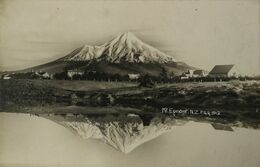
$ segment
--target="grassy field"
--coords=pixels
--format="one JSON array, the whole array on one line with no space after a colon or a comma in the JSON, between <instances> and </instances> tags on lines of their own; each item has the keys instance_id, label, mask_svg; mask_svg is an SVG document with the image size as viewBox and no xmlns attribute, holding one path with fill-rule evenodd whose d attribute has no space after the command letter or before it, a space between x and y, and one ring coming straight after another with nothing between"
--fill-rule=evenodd
<instances>
[{"instance_id":1,"label":"grassy field","mask_svg":"<svg viewBox=\"0 0 260 167\"><path fill-rule=\"evenodd\" d=\"M167 107L179 110L179 109L220 111L221 115L217 118L218 122L231 122L234 124L237 122L243 122L243 126L249 126L258 127L260 124L260 81L252 81L212 82L204 82L160 84L153 88L139 88L136 83L112 82L76 81L46 80L0 80L0 112L16 112L38 114L50 113L57 114L65 114L69 113L80 114L120 114L135 113L140 115L145 114L160 114L163 108ZM188 115L180 117L183 119L193 117L198 120L208 119L212 121L212 118L204 115Z\"/></svg>"},{"instance_id":2,"label":"grassy field","mask_svg":"<svg viewBox=\"0 0 260 167\"><path fill-rule=\"evenodd\" d=\"M28 80L31 81L38 85L43 84L41 85L46 85L54 87L60 89L70 90L75 91L89 91L96 90L120 88L127 87L133 87L137 85L137 83L127 82L115 82L91 81L70 80L69 80ZM26 79L25 82L27 82Z\"/></svg>"},{"instance_id":3,"label":"grassy field","mask_svg":"<svg viewBox=\"0 0 260 167\"><path fill-rule=\"evenodd\" d=\"M21 100L26 102L26 99L35 101L39 100L43 101L52 99L66 99L71 102L74 99L83 101L92 100L97 101L107 96L111 96L119 102L136 105L148 105L147 101L155 102L150 105L177 105L199 107L244 107L248 108L252 107L256 108L260 108L260 81L242 81L220 82L197 82L183 83L161 84L156 85L154 88L140 88L137 83L125 82L107 82L85 81L50 80L0 80L0 91L2 100L12 101L13 100Z\"/></svg>"}]
</instances>

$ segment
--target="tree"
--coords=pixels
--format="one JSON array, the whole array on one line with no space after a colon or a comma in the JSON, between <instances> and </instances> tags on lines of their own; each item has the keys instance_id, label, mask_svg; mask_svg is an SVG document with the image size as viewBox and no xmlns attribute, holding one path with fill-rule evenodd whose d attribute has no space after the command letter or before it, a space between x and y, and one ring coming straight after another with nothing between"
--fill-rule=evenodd
<instances>
[{"instance_id":1,"label":"tree","mask_svg":"<svg viewBox=\"0 0 260 167\"><path fill-rule=\"evenodd\" d=\"M139 86L142 87L146 87L151 88L155 86L155 85L152 80L150 76L147 74L145 75L140 78L140 82Z\"/></svg>"},{"instance_id":2,"label":"tree","mask_svg":"<svg viewBox=\"0 0 260 167\"><path fill-rule=\"evenodd\" d=\"M78 74L76 74L72 76L72 80L81 80L82 78L82 76Z\"/></svg>"},{"instance_id":3,"label":"tree","mask_svg":"<svg viewBox=\"0 0 260 167\"><path fill-rule=\"evenodd\" d=\"M68 80L69 78L66 71L63 72L54 74L53 78L59 80Z\"/></svg>"},{"instance_id":4,"label":"tree","mask_svg":"<svg viewBox=\"0 0 260 167\"><path fill-rule=\"evenodd\" d=\"M168 77L167 70L163 67L162 66L162 70L160 74L160 78L161 82L167 82L168 81Z\"/></svg>"}]
</instances>

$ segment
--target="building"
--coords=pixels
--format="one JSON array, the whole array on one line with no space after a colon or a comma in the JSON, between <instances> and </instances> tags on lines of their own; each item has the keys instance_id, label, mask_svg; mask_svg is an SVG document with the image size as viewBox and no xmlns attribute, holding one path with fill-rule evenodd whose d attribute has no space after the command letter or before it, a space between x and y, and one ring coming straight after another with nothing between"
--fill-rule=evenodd
<instances>
[{"instance_id":1,"label":"building","mask_svg":"<svg viewBox=\"0 0 260 167\"><path fill-rule=\"evenodd\" d=\"M128 74L128 78L131 80L136 80L140 78L140 74Z\"/></svg>"},{"instance_id":2,"label":"building","mask_svg":"<svg viewBox=\"0 0 260 167\"><path fill-rule=\"evenodd\" d=\"M82 75L80 76L84 75L84 71L79 69L74 69L72 70L68 70L67 73L68 77L72 78L74 75Z\"/></svg>"},{"instance_id":3,"label":"building","mask_svg":"<svg viewBox=\"0 0 260 167\"><path fill-rule=\"evenodd\" d=\"M235 77L238 77L239 73L238 72L234 67L234 65L215 65L213 69L209 72L208 76L210 77L219 78Z\"/></svg>"},{"instance_id":4,"label":"building","mask_svg":"<svg viewBox=\"0 0 260 167\"><path fill-rule=\"evenodd\" d=\"M189 70L183 73L182 74L181 76L180 74L180 79L183 80L189 79L189 78L193 77L194 70Z\"/></svg>"},{"instance_id":5,"label":"building","mask_svg":"<svg viewBox=\"0 0 260 167\"><path fill-rule=\"evenodd\" d=\"M188 80L189 78L189 77L183 74L183 75L180 76L180 79L183 80Z\"/></svg>"},{"instance_id":6,"label":"building","mask_svg":"<svg viewBox=\"0 0 260 167\"><path fill-rule=\"evenodd\" d=\"M44 72L42 75L43 78L47 79L51 78L51 76L48 72Z\"/></svg>"},{"instance_id":7,"label":"building","mask_svg":"<svg viewBox=\"0 0 260 167\"><path fill-rule=\"evenodd\" d=\"M41 72L35 72L35 74L42 78L46 79L50 79L51 78L51 74L47 73L49 72L45 72L39 71Z\"/></svg>"},{"instance_id":8,"label":"building","mask_svg":"<svg viewBox=\"0 0 260 167\"><path fill-rule=\"evenodd\" d=\"M189 70L183 74L187 77L189 77L187 78L193 77L194 70Z\"/></svg>"},{"instance_id":9,"label":"building","mask_svg":"<svg viewBox=\"0 0 260 167\"><path fill-rule=\"evenodd\" d=\"M12 78L8 75L4 75L3 78L5 80L11 79Z\"/></svg>"},{"instance_id":10,"label":"building","mask_svg":"<svg viewBox=\"0 0 260 167\"><path fill-rule=\"evenodd\" d=\"M196 77L194 78L199 77L205 77L208 73L206 71L202 70L195 70L193 73L193 77Z\"/></svg>"}]
</instances>

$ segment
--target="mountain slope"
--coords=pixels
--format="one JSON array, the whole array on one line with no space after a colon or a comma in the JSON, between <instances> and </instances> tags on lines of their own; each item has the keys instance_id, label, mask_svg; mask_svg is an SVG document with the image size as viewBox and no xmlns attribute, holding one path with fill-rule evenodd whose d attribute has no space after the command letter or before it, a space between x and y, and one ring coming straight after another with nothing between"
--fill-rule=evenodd
<instances>
[{"instance_id":1,"label":"mountain slope","mask_svg":"<svg viewBox=\"0 0 260 167\"><path fill-rule=\"evenodd\" d=\"M87 61L95 59L97 61L105 61L114 63L127 62L136 63L134 62L149 63L154 63L154 62L158 63L177 62L173 57L169 56L147 44L146 44L139 39L132 33L128 32L120 35L114 39L100 46L92 46L86 45L79 48L75 50L63 58L59 59L59 61Z\"/></svg>"},{"instance_id":2,"label":"mountain slope","mask_svg":"<svg viewBox=\"0 0 260 167\"><path fill-rule=\"evenodd\" d=\"M52 62L41 65L23 70L17 72L42 71L52 73L52 74L64 72L64 71L74 69L79 69L91 71L97 71L103 73L118 74L125 75L131 73L148 74L156 76L160 75L163 69L165 69L167 73L172 73L178 75L190 69L196 69L184 63L178 61L173 57L168 55L149 45L145 43L139 39L132 33L128 32L120 35L108 42L102 45L98 46L93 46L85 45L81 47L76 49L67 55L63 57Z\"/></svg>"},{"instance_id":3,"label":"mountain slope","mask_svg":"<svg viewBox=\"0 0 260 167\"><path fill-rule=\"evenodd\" d=\"M87 61L91 60L96 59L102 55L102 50L105 49L100 46L93 46L85 45L81 47L76 49L69 54L62 58L57 60L58 61Z\"/></svg>"},{"instance_id":4,"label":"mountain slope","mask_svg":"<svg viewBox=\"0 0 260 167\"><path fill-rule=\"evenodd\" d=\"M132 33L128 32L119 36L113 40L105 44L104 45L103 58L108 61L110 62L114 62L118 63L123 61L124 62L134 62L151 63L155 63L153 62L160 63L175 62L176 60L172 57L167 55L147 44L146 44L139 39L134 35Z\"/></svg>"},{"instance_id":5,"label":"mountain slope","mask_svg":"<svg viewBox=\"0 0 260 167\"><path fill-rule=\"evenodd\" d=\"M187 71L187 69L194 69L194 67L189 66L189 65L178 62L166 63L130 63L126 62L116 63L112 63L104 61L99 61L101 62L93 62L89 63L89 65L81 67L81 69L88 71L96 71L101 73L116 74L125 75L129 74L138 73L143 75L148 74L152 76L158 76L162 74L163 69L165 69L168 74L172 73L176 75L180 75L185 71Z\"/></svg>"}]
</instances>

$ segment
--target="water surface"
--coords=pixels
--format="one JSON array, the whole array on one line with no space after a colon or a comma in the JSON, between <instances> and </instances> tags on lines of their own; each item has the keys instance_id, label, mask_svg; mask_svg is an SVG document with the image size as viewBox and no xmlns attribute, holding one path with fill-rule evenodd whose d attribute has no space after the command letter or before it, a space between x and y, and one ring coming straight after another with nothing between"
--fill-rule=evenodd
<instances>
[{"instance_id":1,"label":"water surface","mask_svg":"<svg viewBox=\"0 0 260 167\"><path fill-rule=\"evenodd\" d=\"M0 113L0 166L5 166L9 167L14 166L56 166L61 167L65 166L116 167L129 166L143 167L147 166L180 167L199 167L203 166L220 167L260 167L260 130L256 130L241 128L234 128L234 132L214 130L210 124L190 122L182 126L177 126L170 132L164 134L140 146L128 154L124 154L103 143L96 140L85 140L75 135L65 128L49 120L42 118L26 114Z\"/></svg>"}]
</instances>

